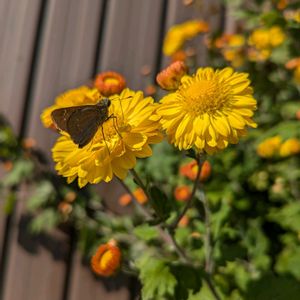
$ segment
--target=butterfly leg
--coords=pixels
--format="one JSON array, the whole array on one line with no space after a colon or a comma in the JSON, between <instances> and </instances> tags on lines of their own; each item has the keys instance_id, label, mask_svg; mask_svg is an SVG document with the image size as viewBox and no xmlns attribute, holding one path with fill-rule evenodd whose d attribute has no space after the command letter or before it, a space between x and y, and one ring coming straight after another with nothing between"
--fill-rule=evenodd
<instances>
[{"instance_id":1,"label":"butterfly leg","mask_svg":"<svg viewBox=\"0 0 300 300\"><path fill-rule=\"evenodd\" d=\"M101 125L102 136L104 141L109 154L110 156L110 151L105 138L104 132L103 125Z\"/></svg>"},{"instance_id":2,"label":"butterfly leg","mask_svg":"<svg viewBox=\"0 0 300 300\"><path fill-rule=\"evenodd\" d=\"M111 115L108 117L113 119L113 124L114 128L121 139L122 137L122 136L118 129L119 127L117 119L117 117L112 114L113 115Z\"/></svg>"}]
</instances>

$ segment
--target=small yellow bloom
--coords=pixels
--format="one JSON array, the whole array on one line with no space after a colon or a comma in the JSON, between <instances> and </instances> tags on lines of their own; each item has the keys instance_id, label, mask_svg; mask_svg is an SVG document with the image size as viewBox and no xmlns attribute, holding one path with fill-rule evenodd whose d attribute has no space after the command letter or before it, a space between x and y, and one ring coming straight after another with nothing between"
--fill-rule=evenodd
<instances>
[{"instance_id":1,"label":"small yellow bloom","mask_svg":"<svg viewBox=\"0 0 300 300\"><path fill-rule=\"evenodd\" d=\"M159 117L155 112L157 106L151 97L144 98L143 92L134 92L128 89L124 89L120 96L111 96L111 104L109 108L109 116L113 114L115 118L111 118L105 122L98 130L90 142L81 149L75 144L66 132L62 132L62 136L58 139L52 150L53 158L56 163L55 167L58 173L67 178L68 183L73 182L78 176L78 183L81 188L88 183L95 184L101 181L110 182L114 175L122 179L126 177L127 171L135 166L136 162L136 158L148 157L152 155L150 144L157 143L162 140L162 135L160 131Z\"/></svg>"},{"instance_id":2,"label":"small yellow bloom","mask_svg":"<svg viewBox=\"0 0 300 300\"><path fill-rule=\"evenodd\" d=\"M195 37L201 33L208 32L210 26L205 22L201 20L191 20L186 22L172 26L167 33L164 41L163 48L163 52L166 56L170 56L182 48L183 45L186 41Z\"/></svg>"},{"instance_id":3,"label":"small yellow bloom","mask_svg":"<svg viewBox=\"0 0 300 300\"><path fill-rule=\"evenodd\" d=\"M226 60L230 62L233 67L240 67L244 62L245 60L244 55L245 37L239 34L223 34L223 35L215 40L215 45L217 48L221 48L222 55L223 55Z\"/></svg>"},{"instance_id":4,"label":"small yellow bloom","mask_svg":"<svg viewBox=\"0 0 300 300\"><path fill-rule=\"evenodd\" d=\"M281 157L285 157L293 155L300 153L300 140L299 140L295 138L290 138L283 143L280 148L279 153Z\"/></svg>"},{"instance_id":5,"label":"small yellow bloom","mask_svg":"<svg viewBox=\"0 0 300 300\"><path fill-rule=\"evenodd\" d=\"M229 143L237 143L240 137L246 135L246 126L257 127L256 123L252 120L253 112L256 108L256 101L253 97L253 91L250 86L250 82L246 73L237 73L231 68L227 68L220 70L214 70L211 68L199 68L194 76L185 75L181 80L181 84L175 92L169 94L161 99L159 108L156 110L161 117L161 123L167 134L171 142L180 149L189 149L194 147L199 151L204 151L208 153L213 153L227 147Z\"/></svg>"},{"instance_id":6,"label":"small yellow bloom","mask_svg":"<svg viewBox=\"0 0 300 300\"><path fill-rule=\"evenodd\" d=\"M187 70L187 67L184 62L180 61L176 61L163 70L157 75L156 80L162 89L169 90L175 90L180 85L180 81L182 77L186 74Z\"/></svg>"},{"instance_id":7,"label":"small yellow bloom","mask_svg":"<svg viewBox=\"0 0 300 300\"><path fill-rule=\"evenodd\" d=\"M273 49L281 45L284 41L286 37L284 33L280 27L278 26L273 26L270 28L260 28L253 31L248 40L249 45L254 47L255 51L250 52L250 57L248 58L255 60L264 60L270 57L272 50ZM256 51L257 55L253 55Z\"/></svg>"},{"instance_id":8,"label":"small yellow bloom","mask_svg":"<svg viewBox=\"0 0 300 300\"><path fill-rule=\"evenodd\" d=\"M265 140L261 143L258 146L256 150L258 155L264 158L270 158L276 155L278 152L280 148L281 142L282 140L280 136L274 136L276 137L269 138Z\"/></svg>"},{"instance_id":9,"label":"small yellow bloom","mask_svg":"<svg viewBox=\"0 0 300 300\"><path fill-rule=\"evenodd\" d=\"M284 18L289 21L294 21L298 23L300 23L300 9L296 9L298 10L288 10L284 11Z\"/></svg>"},{"instance_id":10,"label":"small yellow bloom","mask_svg":"<svg viewBox=\"0 0 300 300\"><path fill-rule=\"evenodd\" d=\"M55 100L55 104L45 109L41 115L41 120L45 127L50 128L55 128L51 117L51 113L55 110L59 108L86 105L92 105L97 103L101 97L101 96L97 89L93 89L86 86L81 86L81 87L74 89L69 90L59 96Z\"/></svg>"},{"instance_id":11,"label":"small yellow bloom","mask_svg":"<svg viewBox=\"0 0 300 300\"><path fill-rule=\"evenodd\" d=\"M93 256L91 260L91 267L94 272L99 275L107 277L112 275L119 269L121 260L121 252L114 241L111 241L106 244L101 245Z\"/></svg>"}]
</instances>

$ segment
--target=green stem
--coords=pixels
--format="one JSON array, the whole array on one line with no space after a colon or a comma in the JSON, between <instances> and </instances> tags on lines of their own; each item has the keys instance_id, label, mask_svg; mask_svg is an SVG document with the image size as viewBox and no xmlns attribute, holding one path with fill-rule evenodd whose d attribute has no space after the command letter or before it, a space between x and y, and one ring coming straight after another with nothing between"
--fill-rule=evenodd
<instances>
[{"instance_id":1,"label":"green stem","mask_svg":"<svg viewBox=\"0 0 300 300\"><path fill-rule=\"evenodd\" d=\"M189 198L186 202L185 206L181 212L177 217L175 220L169 227L170 230L174 231L175 229L178 225L183 216L185 215L189 208L191 208L193 203L193 200L199 184L199 179L201 171L202 166L200 156L200 154L197 154L196 160L198 167L198 168L195 180L194 181L193 188L191 194Z\"/></svg>"}]
</instances>

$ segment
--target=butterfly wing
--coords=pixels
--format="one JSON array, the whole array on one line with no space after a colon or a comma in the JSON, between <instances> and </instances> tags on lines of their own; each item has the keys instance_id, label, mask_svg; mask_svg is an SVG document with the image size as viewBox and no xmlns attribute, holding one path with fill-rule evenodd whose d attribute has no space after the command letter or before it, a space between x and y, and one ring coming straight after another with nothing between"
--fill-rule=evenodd
<instances>
[{"instance_id":1,"label":"butterfly wing","mask_svg":"<svg viewBox=\"0 0 300 300\"><path fill-rule=\"evenodd\" d=\"M66 130L70 135L70 136L76 145L77 143L80 149L89 143L97 131L99 127L107 118L107 109L100 108L94 105L92 106L86 106L76 110L70 115L66 125Z\"/></svg>"},{"instance_id":2,"label":"butterfly wing","mask_svg":"<svg viewBox=\"0 0 300 300\"><path fill-rule=\"evenodd\" d=\"M57 109L52 112L51 115L52 120L56 127L57 128L63 131L66 131L67 133L67 123L71 115L78 109L82 108L82 106L77 106L79 107L69 107Z\"/></svg>"}]
</instances>

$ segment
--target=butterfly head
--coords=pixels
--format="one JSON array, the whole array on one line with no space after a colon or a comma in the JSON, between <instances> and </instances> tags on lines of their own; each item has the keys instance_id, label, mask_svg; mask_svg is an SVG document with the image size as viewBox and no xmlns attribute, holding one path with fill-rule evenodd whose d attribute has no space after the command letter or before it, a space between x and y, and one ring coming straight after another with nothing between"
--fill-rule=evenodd
<instances>
[{"instance_id":1,"label":"butterfly head","mask_svg":"<svg viewBox=\"0 0 300 300\"><path fill-rule=\"evenodd\" d=\"M106 108L110 107L111 103L111 100L108 98L104 98L97 104L102 107L108 107Z\"/></svg>"}]
</instances>

